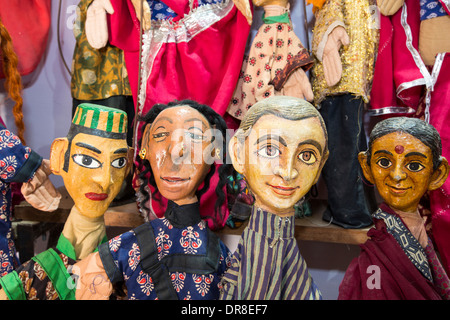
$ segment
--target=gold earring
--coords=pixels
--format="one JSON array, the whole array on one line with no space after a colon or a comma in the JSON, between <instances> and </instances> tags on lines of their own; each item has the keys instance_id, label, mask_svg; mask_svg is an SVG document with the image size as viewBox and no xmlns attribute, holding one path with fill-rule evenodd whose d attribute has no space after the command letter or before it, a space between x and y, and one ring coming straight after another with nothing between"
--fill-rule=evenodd
<instances>
[{"instance_id":1,"label":"gold earring","mask_svg":"<svg viewBox=\"0 0 450 320\"><path fill-rule=\"evenodd\" d=\"M218 159L222 158L220 156L221 150L217 148L216 150L215 148L215 155L217 159Z\"/></svg>"},{"instance_id":2,"label":"gold earring","mask_svg":"<svg viewBox=\"0 0 450 320\"><path fill-rule=\"evenodd\" d=\"M144 148L142 149L141 149L139 153L139 157L143 160L145 159L146 153L146 149Z\"/></svg>"}]
</instances>

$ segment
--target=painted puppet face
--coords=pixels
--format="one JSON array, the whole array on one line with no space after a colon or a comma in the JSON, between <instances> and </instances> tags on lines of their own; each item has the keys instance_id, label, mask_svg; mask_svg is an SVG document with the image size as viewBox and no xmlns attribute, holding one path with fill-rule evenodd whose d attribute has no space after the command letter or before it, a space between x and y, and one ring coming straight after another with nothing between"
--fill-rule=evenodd
<instances>
[{"instance_id":1,"label":"painted puppet face","mask_svg":"<svg viewBox=\"0 0 450 320\"><path fill-rule=\"evenodd\" d=\"M323 155L326 143L326 137L318 118L313 117L300 120L289 120L269 114L261 117L255 124L245 142L245 147L243 151L233 151L238 157L233 159L233 164L237 171L244 175L250 189L255 197L255 205L264 210L280 215L290 215L294 213L294 206L310 189L317 181L322 167L329 154Z\"/></svg>"},{"instance_id":2,"label":"painted puppet face","mask_svg":"<svg viewBox=\"0 0 450 320\"><path fill-rule=\"evenodd\" d=\"M433 160L430 148L414 137L406 133L398 132L394 132L381 137L373 142L370 166L367 166L366 158L360 156L360 162L365 175L368 180L375 184L380 195L386 203L394 209L400 210L406 212L415 212L421 198L430 187L434 179Z\"/></svg>"},{"instance_id":3,"label":"painted puppet face","mask_svg":"<svg viewBox=\"0 0 450 320\"><path fill-rule=\"evenodd\" d=\"M206 118L198 111L188 106L180 106L166 109L159 114L152 124L146 128L142 145L147 150L146 158L150 163L158 190L164 197L175 202L180 205L197 202L196 191L203 181L210 168L206 158L211 155L214 148L211 142L212 136L212 130Z\"/></svg>"},{"instance_id":4,"label":"painted puppet face","mask_svg":"<svg viewBox=\"0 0 450 320\"><path fill-rule=\"evenodd\" d=\"M79 133L73 139L71 145L68 171L60 171L63 178L66 189L74 201L76 207L83 215L93 218L103 215L120 190L128 169L128 147L125 139L112 139L83 133Z\"/></svg>"}]
</instances>

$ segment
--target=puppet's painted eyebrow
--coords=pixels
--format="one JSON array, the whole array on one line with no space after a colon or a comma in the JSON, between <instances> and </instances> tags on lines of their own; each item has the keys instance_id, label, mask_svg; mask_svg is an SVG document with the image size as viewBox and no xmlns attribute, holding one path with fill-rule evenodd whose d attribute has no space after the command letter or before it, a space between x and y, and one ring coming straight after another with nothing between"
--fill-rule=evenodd
<instances>
[{"instance_id":1,"label":"puppet's painted eyebrow","mask_svg":"<svg viewBox=\"0 0 450 320\"><path fill-rule=\"evenodd\" d=\"M190 122L196 122L194 123L200 122L202 124L202 128L205 129L207 127L202 119L196 118L189 118L184 121L185 123ZM190 127L189 129L193 128L196 129L200 129L196 127Z\"/></svg>"},{"instance_id":2,"label":"puppet's painted eyebrow","mask_svg":"<svg viewBox=\"0 0 450 320\"><path fill-rule=\"evenodd\" d=\"M159 118L152 124L152 127L156 125L158 122L163 120L167 121L172 124L173 123L172 119L168 117L163 116ZM159 128L158 126L155 130Z\"/></svg>"},{"instance_id":3,"label":"puppet's painted eyebrow","mask_svg":"<svg viewBox=\"0 0 450 320\"><path fill-rule=\"evenodd\" d=\"M390 152L386 150L378 150L374 152L374 156L375 155L379 153L386 154L392 156L394 155Z\"/></svg>"},{"instance_id":4,"label":"puppet's painted eyebrow","mask_svg":"<svg viewBox=\"0 0 450 320\"><path fill-rule=\"evenodd\" d=\"M406 153L405 157L414 156L418 156L426 158L428 157L424 154L419 152L411 152L407 154Z\"/></svg>"},{"instance_id":5,"label":"puppet's painted eyebrow","mask_svg":"<svg viewBox=\"0 0 450 320\"><path fill-rule=\"evenodd\" d=\"M287 147L287 144L285 140L281 137L277 135L271 134L267 134L265 135L260 137L256 140L255 145L259 144L262 141L271 140L275 140L280 142L283 146Z\"/></svg>"},{"instance_id":6,"label":"puppet's painted eyebrow","mask_svg":"<svg viewBox=\"0 0 450 320\"><path fill-rule=\"evenodd\" d=\"M126 148L122 148L118 149L115 151L114 150L114 154L127 153L128 149Z\"/></svg>"},{"instance_id":7,"label":"puppet's painted eyebrow","mask_svg":"<svg viewBox=\"0 0 450 320\"><path fill-rule=\"evenodd\" d=\"M82 142L78 142L74 144L77 145L77 146L85 148L96 153L100 154L102 153L101 150L100 150L93 146Z\"/></svg>"},{"instance_id":8,"label":"puppet's painted eyebrow","mask_svg":"<svg viewBox=\"0 0 450 320\"><path fill-rule=\"evenodd\" d=\"M322 147L319 142L313 139L309 139L304 141L303 141L298 144L298 147L308 144L312 145L317 148L321 156L322 154Z\"/></svg>"}]
</instances>

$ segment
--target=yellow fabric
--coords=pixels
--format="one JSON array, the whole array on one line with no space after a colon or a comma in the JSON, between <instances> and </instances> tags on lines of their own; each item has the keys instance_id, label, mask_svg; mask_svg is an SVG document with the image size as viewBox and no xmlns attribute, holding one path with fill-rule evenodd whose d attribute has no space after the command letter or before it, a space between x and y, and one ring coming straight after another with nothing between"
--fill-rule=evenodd
<instances>
[{"instance_id":1,"label":"yellow fabric","mask_svg":"<svg viewBox=\"0 0 450 320\"><path fill-rule=\"evenodd\" d=\"M316 14L316 20L313 32L312 49L316 59L315 63L312 69L313 79L312 83L314 95L314 102L317 107L326 96L337 94L349 93L362 97L366 104L370 99L370 88L373 77L373 72L379 33L374 23L373 14L370 10L371 6L375 4L375 0L328 0ZM339 25L343 26L348 34L350 41L350 45L341 47L342 76L340 81L335 85L331 87L327 86L323 70L323 64L317 56L318 51L323 47L327 37L334 27Z\"/></svg>"}]
</instances>

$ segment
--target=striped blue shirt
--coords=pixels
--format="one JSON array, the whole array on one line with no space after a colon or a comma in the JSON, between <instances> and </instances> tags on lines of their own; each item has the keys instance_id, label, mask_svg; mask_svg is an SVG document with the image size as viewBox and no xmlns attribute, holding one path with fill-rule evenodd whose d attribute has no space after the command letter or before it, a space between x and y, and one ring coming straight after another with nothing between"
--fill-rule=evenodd
<instances>
[{"instance_id":1,"label":"striped blue shirt","mask_svg":"<svg viewBox=\"0 0 450 320\"><path fill-rule=\"evenodd\" d=\"M287 300L310 299L322 299L321 294L309 273L306 263L300 253L297 242L294 236L295 227L294 222L294 216L286 217L281 217L257 208L253 207L249 222L242 235L237 248L232 258L232 264L222 279L223 288L219 298L229 300Z\"/></svg>"}]
</instances>

